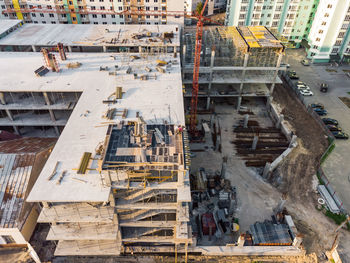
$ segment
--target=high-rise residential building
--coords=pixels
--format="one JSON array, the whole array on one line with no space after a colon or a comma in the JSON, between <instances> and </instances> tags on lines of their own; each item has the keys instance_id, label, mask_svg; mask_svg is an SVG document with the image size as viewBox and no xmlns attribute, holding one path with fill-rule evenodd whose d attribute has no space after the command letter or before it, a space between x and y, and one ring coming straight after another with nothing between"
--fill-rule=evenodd
<instances>
[{"instance_id":1,"label":"high-rise residential building","mask_svg":"<svg viewBox=\"0 0 350 263\"><path fill-rule=\"evenodd\" d=\"M314 62L327 62L331 60L340 61L345 61L350 53L349 43L350 39L349 25L350 19L350 2L347 0L249 0L241 0L237 1L233 0L229 0L227 5L226 16L226 24L235 26L252 25L262 25L267 27L291 43L298 48L304 39L309 58Z\"/></svg>"},{"instance_id":2,"label":"high-rise residential building","mask_svg":"<svg viewBox=\"0 0 350 263\"><path fill-rule=\"evenodd\" d=\"M227 4L226 17L226 25L233 26L238 26L261 25L268 27L277 32L288 39L291 35L295 19L297 15L299 4L301 0L250 0L252 1L244 0L237 1L235 0L229 0Z\"/></svg>"},{"instance_id":3,"label":"high-rise residential building","mask_svg":"<svg viewBox=\"0 0 350 263\"><path fill-rule=\"evenodd\" d=\"M331 60L342 61L346 60L346 58L350 53L350 45L349 47L350 33L349 25L350 19L350 2L347 0L320 0L317 9L308 38L308 42L310 47L308 50L308 57L312 59L315 62L327 62Z\"/></svg>"},{"instance_id":4,"label":"high-rise residential building","mask_svg":"<svg viewBox=\"0 0 350 263\"><path fill-rule=\"evenodd\" d=\"M289 39L289 40L294 42L295 46L295 47L299 47L302 40L307 38L311 29L314 18L317 8L318 4L320 0L309 0L305 1L301 0L298 8L298 12L295 19L294 24L291 35Z\"/></svg>"},{"instance_id":5,"label":"high-rise residential building","mask_svg":"<svg viewBox=\"0 0 350 263\"><path fill-rule=\"evenodd\" d=\"M4 0L0 0L0 18L21 19L28 23L67 24L67 23L78 24L184 24L183 12L184 4L184 0L85 0L38 0L30 2L14 0L10 1ZM179 12L178 16L173 12Z\"/></svg>"}]
</instances>

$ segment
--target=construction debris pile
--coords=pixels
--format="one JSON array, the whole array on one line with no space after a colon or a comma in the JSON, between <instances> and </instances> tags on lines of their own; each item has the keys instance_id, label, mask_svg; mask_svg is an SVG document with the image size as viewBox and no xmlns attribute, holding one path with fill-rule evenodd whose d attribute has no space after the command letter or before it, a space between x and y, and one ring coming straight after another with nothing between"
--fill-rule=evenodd
<instances>
[{"instance_id":1,"label":"construction debris pile","mask_svg":"<svg viewBox=\"0 0 350 263\"><path fill-rule=\"evenodd\" d=\"M207 171L203 168L200 169L199 173L195 175L191 175L191 194L192 192L191 222L194 235L197 239L197 244L208 245L224 245L228 243L234 243L235 235L239 229L238 219L234 216L237 205L236 187L232 186L229 180L225 179L226 167L226 162L223 162L222 171L217 171L214 173L211 171Z\"/></svg>"}]
</instances>

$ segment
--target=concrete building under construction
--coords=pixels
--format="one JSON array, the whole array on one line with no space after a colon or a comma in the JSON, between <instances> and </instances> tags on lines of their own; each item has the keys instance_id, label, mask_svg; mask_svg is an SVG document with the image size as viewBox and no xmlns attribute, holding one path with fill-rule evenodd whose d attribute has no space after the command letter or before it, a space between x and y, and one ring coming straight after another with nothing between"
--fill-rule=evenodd
<instances>
[{"instance_id":1,"label":"concrete building under construction","mask_svg":"<svg viewBox=\"0 0 350 263\"><path fill-rule=\"evenodd\" d=\"M265 26L251 26L249 27L219 27L204 29L200 68L199 71L199 107L209 109L211 102L219 101L221 99L228 99L236 103L237 109L241 106L242 98L247 97L255 97L266 98L270 97L276 84L281 82L278 75L284 51L284 47ZM195 37L195 32L189 32L184 35L183 57L182 61L183 65L183 81L186 86L186 92L185 97L190 98L191 94L192 83Z\"/></svg>"},{"instance_id":2,"label":"concrete building under construction","mask_svg":"<svg viewBox=\"0 0 350 263\"><path fill-rule=\"evenodd\" d=\"M42 204L38 222L51 224L47 239L57 241L55 256L129 256L136 253L153 255L175 253L217 256L252 255L300 255L302 251L292 237L286 246L263 246L244 245L244 240L236 247L236 240L230 239L230 245L220 246L198 246L193 235L191 217L190 159L184 112L183 84L190 84L193 44L191 35L184 35L185 45L182 52L180 44L181 32L177 26L111 26L105 27L90 25L58 25L64 37L56 41L53 35L45 40L39 37L40 31L35 31L37 26L47 29L49 25L30 25L31 31L26 31L26 25L0 40L2 51L12 50L16 52L0 52L0 58L2 106L1 126L11 127L21 133L25 124L29 127L35 126L44 115L53 126L61 126L59 139L26 201ZM265 27L232 28L223 31L219 29L206 31L200 73L200 84L206 87L203 106L210 105L211 101L220 96L236 97L239 105L243 96L269 97L278 80L277 73L282 57L283 47ZM61 111L66 111L58 107L70 107L61 125L57 125ZM66 60L56 53L60 43L69 48L64 48ZM18 44L12 34L29 36ZM83 37L71 33L79 27L86 33ZM224 88L236 93L221 94L221 85L232 85ZM208 222L205 231L211 235L213 221ZM289 237L287 225L282 233ZM21 73L18 77L18 65L21 65ZM45 110L45 114L38 114L39 110Z\"/></svg>"}]
</instances>

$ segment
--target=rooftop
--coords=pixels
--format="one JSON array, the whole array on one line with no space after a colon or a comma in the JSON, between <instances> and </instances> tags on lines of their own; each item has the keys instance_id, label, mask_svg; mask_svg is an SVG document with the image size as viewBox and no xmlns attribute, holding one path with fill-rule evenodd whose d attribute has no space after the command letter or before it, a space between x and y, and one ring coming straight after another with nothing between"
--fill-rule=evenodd
<instances>
[{"instance_id":1,"label":"rooftop","mask_svg":"<svg viewBox=\"0 0 350 263\"><path fill-rule=\"evenodd\" d=\"M15 26L21 23L22 21L23 20L7 19L0 19L0 36L5 32Z\"/></svg>"},{"instance_id":2,"label":"rooftop","mask_svg":"<svg viewBox=\"0 0 350 263\"><path fill-rule=\"evenodd\" d=\"M81 201L102 202L108 199L110 188L102 185L101 178L97 170L89 170L85 175L77 175L77 169L84 152L95 152L96 147L105 140L109 123L117 124L122 120L126 121L135 120L137 112L147 124L162 124L166 122L176 125L184 125L184 118L181 74L179 56L175 59L173 54L167 53L156 56L149 56L131 59L130 54L94 53L68 53L68 61L59 61L61 69L59 73L51 72L42 77L36 77L34 71L43 65L43 58L41 53L11 53L0 52L0 80L2 84L0 90L13 92L18 91L24 92L47 91L80 91L82 94L73 112L58 141L29 196L27 201L77 202ZM167 73L161 73L156 70L157 59L170 62L168 66L163 68ZM121 87L122 99L118 99L115 103L103 103L104 100L114 100L117 87ZM67 63L78 62L83 63L79 68L67 69ZM104 117L109 109L115 109L114 117L107 121ZM60 184L56 184L63 171L67 171ZM57 164L56 174L51 181L47 179L53 172ZM142 80L139 75L147 75L149 80ZM151 72L145 71L145 64L153 71ZM21 64L21 74L18 78L18 68ZM91 167L97 167L97 161L93 161ZM100 71L101 66L109 69ZM132 74L126 73L130 67Z\"/></svg>"},{"instance_id":3,"label":"rooftop","mask_svg":"<svg viewBox=\"0 0 350 263\"><path fill-rule=\"evenodd\" d=\"M166 42L167 46L179 46L179 36L178 27L174 25L105 25L65 24L24 24L22 27L0 40L0 45L18 45L53 46L61 43L66 46L143 46L163 46L165 41L162 34L173 32L175 37L171 39L171 43ZM0 19L0 29L2 24Z\"/></svg>"},{"instance_id":4,"label":"rooftop","mask_svg":"<svg viewBox=\"0 0 350 263\"><path fill-rule=\"evenodd\" d=\"M238 27L238 29L250 48L283 48L283 46L267 28L263 26L241 26L243 27Z\"/></svg>"}]
</instances>

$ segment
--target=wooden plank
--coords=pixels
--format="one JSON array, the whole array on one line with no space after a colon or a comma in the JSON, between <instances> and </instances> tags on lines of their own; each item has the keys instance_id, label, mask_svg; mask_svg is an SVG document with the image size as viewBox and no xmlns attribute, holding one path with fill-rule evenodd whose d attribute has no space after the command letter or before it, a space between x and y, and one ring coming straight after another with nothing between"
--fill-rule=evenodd
<instances>
[{"instance_id":1,"label":"wooden plank","mask_svg":"<svg viewBox=\"0 0 350 263\"><path fill-rule=\"evenodd\" d=\"M88 164L90 160L92 153L88 152L84 152L84 153L81 159L77 173L78 174L85 174L87 169Z\"/></svg>"}]
</instances>

